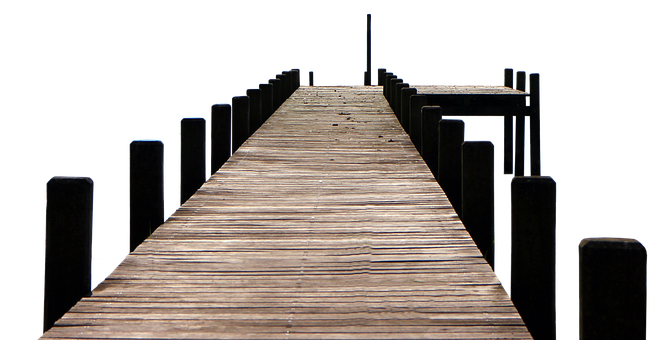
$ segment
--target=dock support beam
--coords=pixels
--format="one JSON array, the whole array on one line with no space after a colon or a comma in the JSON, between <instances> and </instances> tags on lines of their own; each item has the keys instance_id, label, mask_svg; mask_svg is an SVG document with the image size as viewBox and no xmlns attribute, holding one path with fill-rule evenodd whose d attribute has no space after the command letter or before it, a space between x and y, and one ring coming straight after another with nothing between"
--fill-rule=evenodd
<instances>
[{"instance_id":1,"label":"dock support beam","mask_svg":"<svg viewBox=\"0 0 661 340\"><path fill-rule=\"evenodd\" d=\"M93 191L93 182L90 178L76 177L53 177L47 185L46 240L45 263L44 310L43 328L45 332L84 296L89 296L91 289L92 221Z\"/></svg>"},{"instance_id":2,"label":"dock support beam","mask_svg":"<svg viewBox=\"0 0 661 340\"><path fill-rule=\"evenodd\" d=\"M534 340L556 340L555 283L555 265L556 183L551 177L514 177L511 184L512 236L511 267L511 299L529 330Z\"/></svg>"},{"instance_id":3,"label":"dock support beam","mask_svg":"<svg viewBox=\"0 0 661 340\"><path fill-rule=\"evenodd\" d=\"M514 160L513 153L513 133L514 135L513 126L513 112L507 112L504 117L504 174L513 174L513 164ZM504 86L511 88L514 88L513 77L513 69L505 69L504 82Z\"/></svg>"},{"instance_id":4,"label":"dock support beam","mask_svg":"<svg viewBox=\"0 0 661 340\"><path fill-rule=\"evenodd\" d=\"M184 118L181 122L181 159L180 204L184 204L206 181L206 164L205 166L206 152L205 148L206 140L206 121L202 118Z\"/></svg>"},{"instance_id":5,"label":"dock support beam","mask_svg":"<svg viewBox=\"0 0 661 340\"><path fill-rule=\"evenodd\" d=\"M646 336L646 268L647 256L645 248L638 241L631 239L603 238L590 238L582 240L579 246L579 285L580 305L579 324L580 340L607 339L621 339L644 340Z\"/></svg>"},{"instance_id":6,"label":"dock support beam","mask_svg":"<svg viewBox=\"0 0 661 340\"><path fill-rule=\"evenodd\" d=\"M164 222L164 194L163 145L162 141L133 141L130 146L130 251L134 250Z\"/></svg>"},{"instance_id":7,"label":"dock support beam","mask_svg":"<svg viewBox=\"0 0 661 340\"><path fill-rule=\"evenodd\" d=\"M525 113L526 105L525 100L519 105L521 105L518 109L516 115L515 159L515 176L524 176L525 152ZM525 82L525 72L519 71L517 74L517 80L516 89L525 92L526 85Z\"/></svg>"}]
</instances>

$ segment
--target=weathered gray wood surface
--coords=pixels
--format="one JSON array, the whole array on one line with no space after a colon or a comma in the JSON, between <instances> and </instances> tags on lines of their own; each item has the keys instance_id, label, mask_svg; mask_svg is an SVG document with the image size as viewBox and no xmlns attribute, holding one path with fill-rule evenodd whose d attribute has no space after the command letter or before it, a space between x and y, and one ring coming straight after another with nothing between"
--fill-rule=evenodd
<instances>
[{"instance_id":1,"label":"weathered gray wood surface","mask_svg":"<svg viewBox=\"0 0 661 340\"><path fill-rule=\"evenodd\" d=\"M42 338L168 339L531 339L510 299L468 235L445 196L383 98L380 87L301 87L233 156L206 184L103 282L48 331Z\"/></svg>"},{"instance_id":2,"label":"weathered gray wood surface","mask_svg":"<svg viewBox=\"0 0 661 340\"><path fill-rule=\"evenodd\" d=\"M409 87L418 89L418 94L433 95L504 95L525 96L529 95L526 92L514 89L504 86L480 86L458 85L454 85L450 86L446 85L412 85Z\"/></svg>"}]
</instances>

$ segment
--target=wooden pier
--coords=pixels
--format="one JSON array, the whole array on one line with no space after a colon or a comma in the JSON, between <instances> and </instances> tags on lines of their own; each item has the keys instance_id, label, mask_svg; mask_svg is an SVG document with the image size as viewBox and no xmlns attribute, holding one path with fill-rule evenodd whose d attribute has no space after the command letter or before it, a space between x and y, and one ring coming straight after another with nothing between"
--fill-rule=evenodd
<instances>
[{"instance_id":1,"label":"wooden pier","mask_svg":"<svg viewBox=\"0 0 661 340\"><path fill-rule=\"evenodd\" d=\"M381 86L300 87L177 212L131 253L103 283L77 304L44 335L45 339L532 339L513 304L477 247L383 96Z\"/></svg>"}]
</instances>

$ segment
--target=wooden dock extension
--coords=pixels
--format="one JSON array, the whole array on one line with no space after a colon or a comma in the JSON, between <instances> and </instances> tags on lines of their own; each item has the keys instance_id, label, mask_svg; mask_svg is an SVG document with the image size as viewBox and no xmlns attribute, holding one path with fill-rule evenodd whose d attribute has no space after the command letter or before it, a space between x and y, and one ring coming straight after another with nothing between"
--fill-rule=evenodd
<instances>
[{"instance_id":1,"label":"wooden dock extension","mask_svg":"<svg viewBox=\"0 0 661 340\"><path fill-rule=\"evenodd\" d=\"M532 339L506 292L470 237L446 197L388 105L379 86L348 87L300 87L188 201L131 254L92 293L71 309L41 339Z\"/></svg>"}]
</instances>

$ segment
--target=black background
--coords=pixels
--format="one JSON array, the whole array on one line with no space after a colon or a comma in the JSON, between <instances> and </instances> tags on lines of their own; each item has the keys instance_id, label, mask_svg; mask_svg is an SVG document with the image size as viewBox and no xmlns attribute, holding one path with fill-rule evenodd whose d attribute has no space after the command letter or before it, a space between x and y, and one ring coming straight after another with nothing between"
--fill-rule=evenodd
<instances>
[{"instance_id":1,"label":"black background","mask_svg":"<svg viewBox=\"0 0 661 340\"><path fill-rule=\"evenodd\" d=\"M25 338L36 338L41 331L42 267L43 250L44 184L52 174L91 174L96 182L94 257L123 256L126 252L126 167L126 144L135 136L158 136L165 141L167 211L171 212L178 205L177 170L177 121L184 115L208 115L213 101L226 100L294 65L301 68L301 81L306 83L308 68L317 72L317 82L362 82L364 15L370 9L373 14L375 65L388 67L409 82L503 82L503 67L542 72L541 110L543 149L543 171L558 180L559 192L557 228L558 299L557 314L558 335L562 338L575 338L578 322L576 243L585 235L635 235L654 250L650 229L659 225L658 219L650 219L652 204L657 202L656 165L651 139L654 119L639 115L645 111L650 92L639 92L646 71L629 56L646 54L636 45L614 38L615 28L594 28L571 16L541 15L521 9L498 9L480 14L439 9L435 15L420 8L413 9L328 6L313 10L286 7L265 9L234 5L215 8L51 8L41 8L35 24L39 28L14 51L20 75L12 87L12 102L20 102L6 120L10 162L5 163L8 183L23 213L16 228L22 236L10 243L21 250L21 260L14 285L22 290L19 320ZM510 209L503 202L497 207L499 244L499 276L508 284L509 225L503 222ZM470 138L488 137L498 142L498 122L468 119L467 134ZM118 261L95 261L97 281Z\"/></svg>"}]
</instances>

